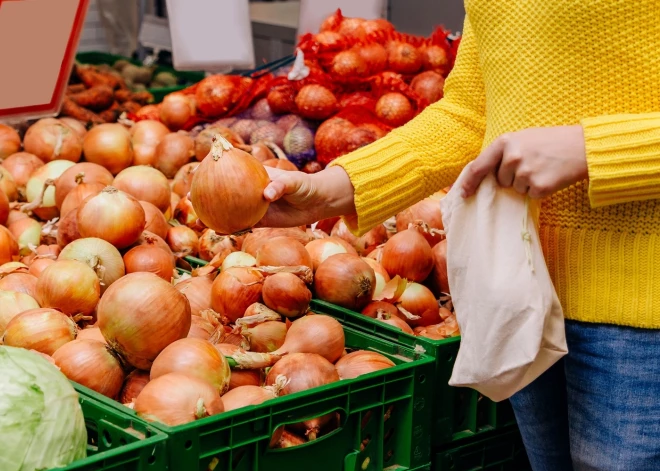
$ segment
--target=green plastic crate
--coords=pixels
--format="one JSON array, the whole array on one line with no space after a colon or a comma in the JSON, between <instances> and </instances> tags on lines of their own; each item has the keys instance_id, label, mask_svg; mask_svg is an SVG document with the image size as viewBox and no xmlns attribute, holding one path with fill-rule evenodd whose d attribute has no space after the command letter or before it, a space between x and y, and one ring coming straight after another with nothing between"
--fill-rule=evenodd
<instances>
[{"instance_id":1,"label":"green plastic crate","mask_svg":"<svg viewBox=\"0 0 660 471\"><path fill-rule=\"evenodd\" d=\"M79 394L79 401L82 408L88 435L87 458L75 462L64 468L57 468L58 470L73 471L163 471L167 470L166 435L152 426L138 420L84 394Z\"/></svg>"},{"instance_id":2,"label":"green plastic crate","mask_svg":"<svg viewBox=\"0 0 660 471\"><path fill-rule=\"evenodd\" d=\"M179 80L179 84L173 87L155 88L147 89L154 97L155 103L160 103L167 94L183 89L202 80L205 76L204 72L186 71L178 71L168 67L159 66L154 73L165 72L169 72L174 74ZM77 54L76 60L83 64L98 65L103 64L112 65L118 60L126 60L136 65L142 65L139 61L117 55L101 52L82 52Z\"/></svg>"},{"instance_id":3,"label":"green plastic crate","mask_svg":"<svg viewBox=\"0 0 660 471\"><path fill-rule=\"evenodd\" d=\"M392 359L397 366L350 380L341 381L323 387L278 398L265 404L245 408L175 427L169 427L155 422L150 424L168 435L169 470L227 471L269 471L281 469L294 469L320 471L366 471L427 469L431 459L430 426L430 406L428 399L431 393L434 360L427 355L416 353L411 349L379 339L345 326L346 344L350 347L377 351ZM293 448L272 450L268 447L273 433L279 426L299 422L333 412L340 413L341 428L312 442ZM76 385L79 391L138 419L133 411L82 386Z\"/></svg>"},{"instance_id":4,"label":"green plastic crate","mask_svg":"<svg viewBox=\"0 0 660 471\"><path fill-rule=\"evenodd\" d=\"M325 312L341 320L344 324L397 344L413 349L422 349L429 355L435 358L435 373L433 377L437 385L434 389L434 396L428 398L433 404L432 446L436 447L451 442L509 426L516 423L511 404L507 401L496 403L482 396L473 389L448 387L448 383L459 347L460 341L459 337L436 341L407 334L398 329L363 315L320 300L312 300L312 311Z\"/></svg>"},{"instance_id":5,"label":"green plastic crate","mask_svg":"<svg viewBox=\"0 0 660 471\"><path fill-rule=\"evenodd\" d=\"M527 457L519 431L514 428L507 431L496 432L487 438L475 440L469 440L469 443L442 451L435 455L432 465L432 471L531 471L531 466Z\"/></svg>"}]
</instances>

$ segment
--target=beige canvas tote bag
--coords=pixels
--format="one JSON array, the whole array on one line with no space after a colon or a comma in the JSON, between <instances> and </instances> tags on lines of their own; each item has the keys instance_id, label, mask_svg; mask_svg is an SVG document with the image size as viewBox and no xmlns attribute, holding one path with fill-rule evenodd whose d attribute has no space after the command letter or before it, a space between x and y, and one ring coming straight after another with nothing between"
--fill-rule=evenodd
<instances>
[{"instance_id":1,"label":"beige canvas tote bag","mask_svg":"<svg viewBox=\"0 0 660 471\"><path fill-rule=\"evenodd\" d=\"M474 196L464 199L460 193L460 183L465 175L465 170L452 189L441 202L444 226L447 236L447 264L449 285L461 334L460 348L449 384L453 386L473 388L494 401L505 400L532 382L567 353L563 312L548 271L541 248L536 224L538 207L527 198L510 189L500 188L492 174L485 179Z\"/></svg>"}]
</instances>

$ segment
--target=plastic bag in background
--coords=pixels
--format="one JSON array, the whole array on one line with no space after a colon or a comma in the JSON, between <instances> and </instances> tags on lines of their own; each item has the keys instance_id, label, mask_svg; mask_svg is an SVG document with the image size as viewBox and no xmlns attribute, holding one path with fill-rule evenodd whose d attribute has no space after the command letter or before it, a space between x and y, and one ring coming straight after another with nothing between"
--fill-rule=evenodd
<instances>
[{"instance_id":1,"label":"plastic bag in background","mask_svg":"<svg viewBox=\"0 0 660 471\"><path fill-rule=\"evenodd\" d=\"M137 48L138 36L139 29L138 20L139 16L138 7L139 2L132 0L96 0L97 5L106 36L106 40L110 50L110 53L127 57L131 57Z\"/></svg>"},{"instance_id":2,"label":"plastic bag in background","mask_svg":"<svg viewBox=\"0 0 660 471\"><path fill-rule=\"evenodd\" d=\"M495 176L491 174L482 182L475 196L465 199L460 194L461 181L466 176L464 171L453 188L441 202L444 227L447 234L447 262L449 283L461 333L461 343L449 385L473 388L494 401L505 400L532 382L567 353L563 312L550 277L541 248L536 224L538 207L515 191L498 187Z\"/></svg>"}]
</instances>

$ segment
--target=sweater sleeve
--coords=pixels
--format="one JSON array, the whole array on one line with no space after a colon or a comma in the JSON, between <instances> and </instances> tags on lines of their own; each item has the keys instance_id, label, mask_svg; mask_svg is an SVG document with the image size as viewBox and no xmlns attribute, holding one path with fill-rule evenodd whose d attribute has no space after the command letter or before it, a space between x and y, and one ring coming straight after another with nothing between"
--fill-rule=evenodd
<instances>
[{"instance_id":1,"label":"sweater sleeve","mask_svg":"<svg viewBox=\"0 0 660 471\"><path fill-rule=\"evenodd\" d=\"M589 179L589 195L592 208L634 201L660 198L660 113L613 115L584 119L581 123L584 129Z\"/></svg>"},{"instance_id":2,"label":"sweater sleeve","mask_svg":"<svg viewBox=\"0 0 660 471\"><path fill-rule=\"evenodd\" d=\"M347 172L354 187L357 217L346 218L347 225L354 233L361 234L395 214L454 182L465 165L479 154L485 133L485 94L476 41L469 21L466 17L463 34L454 68L446 80L443 99L429 106L414 119L375 142L333 161L330 165L339 165Z\"/></svg>"}]
</instances>

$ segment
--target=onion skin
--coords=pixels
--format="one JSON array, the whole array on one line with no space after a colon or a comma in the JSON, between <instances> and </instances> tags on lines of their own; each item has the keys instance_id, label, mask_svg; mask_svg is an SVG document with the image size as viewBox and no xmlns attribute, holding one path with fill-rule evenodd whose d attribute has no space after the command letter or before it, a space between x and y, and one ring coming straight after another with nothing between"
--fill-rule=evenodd
<instances>
[{"instance_id":1,"label":"onion skin","mask_svg":"<svg viewBox=\"0 0 660 471\"><path fill-rule=\"evenodd\" d=\"M8 323L17 315L23 312L34 309L39 309L39 305L35 299L24 293L0 290L0 335L4 332Z\"/></svg>"},{"instance_id":2,"label":"onion skin","mask_svg":"<svg viewBox=\"0 0 660 471\"><path fill-rule=\"evenodd\" d=\"M189 332L186 338L193 338L208 341L215 330L215 328L210 322L203 318L194 314L191 318L191 327Z\"/></svg>"},{"instance_id":3,"label":"onion skin","mask_svg":"<svg viewBox=\"0 0 660 471\"><path fill-rule=\"evenodd\" d=\"M313 270L316 271L319 265L329 257L341 253L348 253L353 255L357 255L357 251L347 242L340 238L331 236L326 238L314 240L308 243L305 247L312 259Z\"/></svg>"},{"instance_id":4,"label":"onion skin","mask_svg":"<svg viewBox=\"0 0 660 471\"><path fill-rule=\"evenodd\" d=\"M189 162L194 156L194 141L188 134L181 132L167 134L156 148L156 168L162 172L168 178L174 178L179 169Z\"/></svg>"},{"instance_id":5,"label":"onion skin","mask_svg":"<svg viewBox=\"0 0 660 471\"><path fill-rule=\"evenodd\" d=\"M205 229L197 222L198 218L194 210L190 201L187 197L182 197L179 201L173 211L173 217L182 224L196 231L201 232Z\"/></svg>"},{"instance_id":6,"label":"onion skin","mask_svg":"<svg viewBox=\"0 0 660 471\"><path fill-rule=\"evenodd\" d=\"M202 311L210 309L212 305L212 292L213 280L205 275L200 277L193 277L175 285L175 289L182 293L188 300L191 308L191 312L192 316L200 316Z\"/></svg>"},{"instance_id":7,"label":"onion skin","mask_svg":"<svg viewBox=\"0 0 660 471\"><path fill-rule=\"evenodd\" d=\"M262 298L262 290L264 279L263 275L254 269L243 267L233 267L223 272L214 280L212 288L212 308L217 312L227 317L233 322L242 317L249 306L256 302L261 302Z\"/></svg>"},{"instance_id":8,"label":"onion skin","mask_svg":"<svg viewBox=\"0 0 660 471\"><path fill-rule=\"evenodd\" d=\"M105 187L105 185L101 183L94 183L96 182L88 183L82 182L68 193L63 202L60 209L60 217L66 216L70 211L77 210L78 208L86 198L99 194Z\"/></svg>"},{"instance_id":9,"label":"onion skin","mask_svg":"<svg viewBox=\"0 0 660 471\"><path fill-rule=\"evenodd\" d=\"M277 362L270 370L266 378L265 385L272 386L276 384L276 378L281 374L291 381L282 389L280 395L286 395L295 393L326 385L340 380L338 373L333 364L326 359L319 355L314 353L292 353L287 355Z\"/></svg>"},{"instance_id":10,"label":"onion skin","mask_svg":"<svg viewBox=\"0 0 660 471\"><path fill-rule=\"evenodd\" d=\"M312 353L320 355L330 362L333 363L342 356L345 346L345 338L343 329L340 323L335 319L329 316L316 314L306 316L294 321L289 328L283 345L272 354L279 355L285 355L289 356L295 353Z\"/></svg>"},{"instance_id":11,"label":"onion skin","mask_svg":"<svg viewBox=\"0 0 660 471\"><path fill-rule=\"evenodd\" d=\"M199 239L196 233L191 229L185 226L176 226L174 227L169 227L165 239L173 252L182 255L197 255L199 250Z\"/></svg>"},{"instance_id":12,"label":"onion skin","mask_svg":"<svg viewBox=\"0 0 660 471\"><path fill-rule=\"evenodd\" d=\"M181 93L172 93L165 96L161 104L159 117L162 122L168 129L176 131L184 127L188 120L194 116L196 107L193 99Z\"/></svg>"},{"instance_id":13,"label":"onion skin","mask_svg":"<svg viewBox=\"0 0 660 471\"><path fill-rule=\"evenodd\" d=\"M211 125L200 132L195 139L195 158L200 162L209 154L212 148L212 144L214 135L218 134L227 140L233 146L237 147L245 144L244 140L236 133L226 127L215 125Z\"/></svg>"},{"instance_id":14,"label":"onion skin","mask_svg":"<svg viewBox=\"0 0 660 471\"><path fill-rule=\"evenodd\" d=\"M427 278L433 269L433 254L430 245L422 235L415 229L407 229L394 235L392 238L387 241L383 249L381 264L392 277L397 275L410 281L421 282Z\"/></svg>"},{"instance_id":15,"label":"onion skin","mask_svg":"<svg viewBox=\"0 0 660 471\"><path fill-rule=\"evenodd\" d=\"M434 263L432 271L427 280L428 287L430 288L434 295L439 297L443 293L450 294L450 290L447 271L447 242L446 239L434 245L432 250Z\"/></svg>"},{"instance_id":16,"label":"onion skin","mask_svg":"<svg viewBox=\"0 0 660 471\"><path fill-rule=\"evenodd\" d=\"M83 174L85 183L100 183L107 187L112 184L114 177L107 169L97 164L89 162L80 162L66 169L57 179L55 186L55 203L58 209L60 209L68 193L78 185L76 179L78 175Z\"/></svg>"},{"instance_id":17,"label":"onion skin","mask_svg":"<svg viewBox=\"0 0 660 471\"><path fill-rule=\"evenodd\" d=\"M162 212L155 206L153 204L146 201L139 201L140 204L145 213L145 227L144 229L157 235L163 239L166 238L171 227Z\"/></svg>"},{"instance_id":18,"label":"onion skin","mask_svg":"<svg viewBox=\"0 0 660 471\"><path fill-rule=\"evenodd\" d=\"M19 246L16 240L10 231L5 227L0 225L0 264L7 263L13 261L13 259L19 255Z\"/></svg>"},{"instance_id":19,"label":"onion skin","mask_svg":"<svg viewBox=\"0 0 660 471\"><path fill-rule=\"evenodd\" d=\"M335 366L341 379L353 379L362 375L389 368L396 366L392 361L383 355L378 353L364 350L365 351L357 351L347 354L337 361Z\"/></svg>"},{"instance_id":20,"label":"onion skin","mask_svg":"<svg viewBox=\"0 0 660 471\"><path fill-rule=\"evenodd\" d=\"M409 335L414 335L414 331L404 320L397 316L391 316L388 314L379 313L377 320L392 326L401 330L406 333L411 334Z\"/></svg>"},{"instance_id":21,"label":"onion skin","mask_svg":"<svg viewBox=\"0 0 660 471\"><path fill-rule=\"evenodd\" d=\"M36 296L36 290L37 278L29 273L13 273L0 279L0 290L20 292L28 295L35 299ZM2 229L0 226L0 233Z\"/></svg>"},{"instance_id":22,"label":"onion skin","mask_svg":"<svg viewBox=\"0 0 660 471\"><path fill-rule=\"evenodd\" d=\"M75 165L73 162L65 160L55 160L48 163L42 167L36 169L26 185L26 200L30 203L36 203L43 192L43 197L41 201L41 205L34 209L33 213L43 220L49 220L58 216L59 212L56 206L55 189L52 185L43 191L45 182L49 179L57 179L67 170Z\"/></svg>"},{"instance_id":23,"label":"onion skin","mask_svg":"<svg viewBox=\"0 0 660 471\"><path fill-rule=\"evenodd\" d=\"M326 259L317 269L314 281L314 290L318 298L349 309L360 311L372 300L376 285L376 279L374 270L358 256L347 254L337 254Z\"/></svg>"},{"instance_id":24,"label":"onion skin","mask_svg":"<svg viewBox=\"0 0 660 471\"><path fill-rule=\"evenodd\" d=\"M273 352L281 348L284 342L287 331L286 324L280 321L267 321L250 328L246 328L241 331L245 335L250 343L250 351L265 353Z\"/></svg>"},{"instance_id":25,"label":"onion skin","mask_svg":"<svg viewBox=\"0 0 660 471\"><path fill-rule=\"evenodd\" d=\"M191 185L194 172L199 165L199 162L191 162L182 166L177 172L174 177L174 181L172 187L172 191L182 198L186 196L190 190Z\"/></svg>"},{"instance_id":26,"label":"onion skin","mask_svg":"<svg viewBox=\"0 0 660 471\"><path fill-rule=\"evenodd\" d=\"M227 254L240 250L240 245L238 240L234 236L219 235L214 231L210 229L206 229L202 234L199 240L198 251L199 249L199 256L202 260L209 261L222 252L227 250Z\"/></svg>"},{"instance_id":27,"label":"onion skin","mask_svg":"<svg viewBox=\"0 0 660 471\"><path fill-rule=\"evenodd\" d=\"M70 316L80 313L87 316L93 312L100 299L100 282L95 272L86 264L76 260L59 260L46 268L39 278L36 287L36 299L43 308L55 308Z\"/></svg>"},{"instance_id":28,"label":"onion skin","mask_svg":"<svg viewBox=\"0 0 660 471\"><path fill-rule=\"evenodd\" d=\"M252 267L256 266L256 259L249 254L241 251L233 252L227 255L224 259L221 265L221 271L225 271L229 268L234 267Z\"/></svg>"},{"instance_id":29,"label":"onion skin","mask_svg":"<svg viewBox=\"0 0 660 471\"><path fill-rule=\"evenodd\" d=\"M86 264L96 272L102 282L101 291L103 292L116 281L125 275L125 269L121 254L113 245L106 241L98 238L86 238L74 241L64 247L58 256L58 260L77 260Z\"/></svg>"},{"instance_id":30,"label":"onion skin","mask_svg":"<svg viewBox=\"0 0 660 471\"><path fill-rule=\"evenodd\" d=\"M426 99L429 103L433 103L441 99L443 95L444 83L444 77L439 73L435 71L426 71L417 75L411 82L411 87L417 94Z\"/></svg>"},{"instance_id":31,"label":"onion skin","mask_svg":"<svg viewBox=\"0 0 660 471\"><path fill-rule=\"evenodd\" d=\"M349 243L357 252L361 256L366 256L379 246L387 241L387 232L385 226L381 224L375 227L361 237L357 237L352 234L346 225L344 221L340 219L336 224L332 230L331 235L342 239Z\"/></svg>"},{"instance_id":32,"label":"onion skin","mask_svg":"<svg viewBox=\"0 0 660 471\"><path fill-rule=\"evenodd\" d=\"M263 284L262 293L264 304L274 311L286 317L295 318L304 314L309 310L309 306L312 296L311 292L300 278L294 274L282 272L283 273L277 273L266 278Z\"/></svg>"},{"instance_id":33,"label":"onion skin","mask_svg":"<svg viewBox=\"0 0 660 471\"><path fill-rule=\"evenodd\" d=\"M107 169L114 175L116 175L132 164L134 155L129 132L121 124L113 123L105 123L93 127L86 135L83 142L83 152L87 161L103 166Z\"/></svg>"},{"instance_id":34,"label":"onion skin","mask_svg":"<svg viewBox=\"0 0 660 471\"><path fill-rule=\"evenodd\" d=\"M190 192L193 206L200 220L208 227L221 234L233 234L250 228L262 219L270 205L263 195L264 190L270 181L265 169L259 161L249 154L232 146L229 142L220 136L217 136L210 154L202 162L193 176L193 180ZM222 210L217 206L222 201Z\"/></svg>"},{"instance_id":35,"label":"onion skin","mask_svg":"<svg viewBox=\"0 0 660 471\"><path fill-rule=\"evenodd\" d=\"M38 121L29 128L26 133L24 139L24 148L26 152L33 154L40 158L45 163L56 160L65 160L76 162L80 160L83 148L80 136L76 133L67 125L56 119L50 118L46 118Z\"/></svg>"},{"instance_id":36,"label":"onion skin","mask_svg":"<svg viewBox=\"0 0 660 471\"><path fill-rule=\"evenodd\" d=\"M390 281L390 277L388 273L382 265L374 259L363 257L362 259L374 270L376 279L376 285L373 297L375 298L379 296L382 292L386 285Z\"/></svg>"},{"instance_id":37,"label":"onion skin","mask_svg":"<svg viewBox=\"0 0 660 471\"><path fill-rule=\"evenodd\" d=\"M19 245L19 255L26 255L30 253L30 246L33 245L39 246L41 242L42 231L42 227L40 223L34 219L30 218L25 218L12 223L7 227L12 234Z\"/></svg>"},{"instance_id":38,"label":"onion skin","mask_svg":"<svg viewBox=\"0 0 660 471\"><path fill-rule=\"evenodd\" d=\"M248 385L255 386L260 386L263 382L263 374L261 370L240 370L236 369L231 371L231 375L229 385L229 390ZM223 356L230 356L241 351L240 347L236 345L224 343L213 345Z\"/></svg>"},{"instance_id":39,"label":"onion skin","mask_svg":"<svg viewBox=\"0 0 660 471\"><path fill-rule=\"evenodd\" d=\"M361 313L369 317L376 319L379 313L386 314L390 316L399 316L398 310L396 306L390 303L382 301L372 301L363 309Z\"/></svg>"},{"instance_id":40,"label":"onion skin","mask_svg":"<svg viewBox=\"0 0 660 471\"><path fill-rule=\"evenodd\" d=\"M273 393L272 388L265 388L254 385L244 385L231 390L222 396L223 403L225 407L225 412L238 409L249 406L258 405L268 400L278 397Z\"/></svg>"},{"instance_id":41,"label":"onion skin","mask_svg":"<svg viewBox=\"0 0 660 471\"><path fill-rule=\"evenodd\" d=\"M170 426L182 425L203 418L224 412L224 405L215 387L207 382L188 375L177 373L171 373L152 380L146 384L134 402L134 409L139 416L149 421L159 421Z\"/></svg>"},{"instance_id":42,"label":"onion skin","mask_svg":"<svg viewBox=\"0 0 660 471\"><path fill-rule=\"evenodd\" d=\"M77 211L70 211L67 215L61 218L58 225L57 238L57 242L59 247L63 248L76 240L81 238L78 228L77 219Z\"/></svg>"},{"instance_id":43,"label":"onion skin","mask_svg":"<svg viewBox=\"0 0 660 471\"><path fill-rule=\"evenodd\" d=\"M155 274L165 281L171 282L174 275L175 266L171 254L155 246L138 245L129 250L123 257L126 273L146 272Z\"/></svg>"},{"instance_id":44,"label":"onion skin","mask_svg":"<svg viewBox=\"0 0 660 471\"><path fill-rule=\"evenodd\" d=\"M82 237L97 237L109 242L118 248L126 248L137 241L146 226L145 213L138 201L133 197L112 187L106 187L101 193L85 200L78 209L78 228Z\"/></svg>"},{"instance_id":45,"label":"onion skin","mask_svg":"<svg viewBox=\"0 0 660 471\"><path fill-rule=\"evenodd\" d=\"M171 285L152 273L132 273L121 278L106 290L97 308L98 326L110 345L129 363L136 368L148 370L159 353L172 342L187 337L191 324L190 306L186 298Z\"/></svg>"},{"instance_id":46,"label":"onion skin","mask_svg":"<svg viewBox=\"0 0 660 471\"><path fill-rule=\"evenodd\" d=\"M20 136L14 128L0 123L0 159L4 159L15 153L19 152L21 148L21 141Z\"/></svg>"},{"instance_id":47,"label":"onion skin","mask_svg":"<svg viewBox=\"0 0 660 471\"><path fill-rule=\"evenodd\" d=\"M275 266L279 267L286 266L306 266L312 269L313 265L311 256L303 244L292 238L284 236L280 236L265 242L258 251L256 258L257 266Z\"/></svg>"},{"instance_id":48,"label":"onion skin","mask_svg":"<svg viewBox=\"0 0 660 471\"><path fill-rule=\"evenodd\" d=\"M126 378L118 398L118 402L125 404L130 404L135 400L142 390L150 380L149 372L138 370L133 370Z\"/></svg>"},{"instance_id":49,"label":"onion skin","mask_svg":"<svg viewBox=\"0 0 660 471\"><path fill-rule=\"evenodd\" d=\"M58 349L52 356L56 364L67 378L93 390L98 393L113 399L118 396L125 378L121 363L105 343L94 340L87 340L83 339L70 341Z\"/></svg>"},{"instance_id":50,"label":"onion skin","mask_svg":"<svg viewBox=\"0 0 660 471\"><path fill-rule=\"evenodd\" d=\"M240 250L241 250L255 257L263 244L272 239L279 236L284 236L296 239L297 240L304 245L313 240L306 232L300 228L255 228L252 232L247 235Z\"/></svg>"},{"instance_id":51,"label":"onion skin","mask_svg":"<svg viewBox=\"0 0 660 471\"><path fill-rule=\"evenodd\" d=\"M74 118L68 117L62 117L58 120L67 126L72 130L82 139L86 135L87 131L84 123Z\"/></svg>"},{"instance_id":52,"label":"onion skin","mask_svg":"<svg viewBox=\"0 0 660 471\"><path fill-rule=\"evenodd\" d=\"M398 300L398 304L410 313L420 317L420 319L408 322L414 326L426 326L440 323L442 320L439 315L439 308L438 303L433 294L429 289L422 285L417 283L408 283L404 292Z\"/></svg>"},{"instance_id":53,"label":"onion skin","mask_svg":"<svg viewBox=\"0 0 660 471\"><path fill-rule=\"evenodd\" d=\"M231 372L228 361L207 341L194 338L186 338L175 341L161 352L153 363L150 373L151 381L170 373L183 373L207 381L215 387L221 395L227 391Z\"/></svg>"},{"instance_id":54,"label":"onion skin","mask_svg":"<svg viewBox=\"0 0 660 471\"><path fill-rule=\"evenodd\" d=\"M46 308L40 308L22 312L13 318L7 325L2 341L4 345L34 350L52 356L60 347L76 338L77 326L70 318L56 309Z\"/></svg>"},{"instance_id":55,"label":"onion skin","mask_svg":"<svg viewBox=\"0 0 660 471\"><path fill-rule=\"evenodd\" d=\"M2 161L1 165L10 173L15 183L19 189L22 188L24 190L28 180L34 171L44 165L43 161L33 154L26 152L17 152L12 154Z\"/></svg>"},{"instance_id":56,"label":"onion skin","mask_svg":"<svg viewBox=\"0 0 660 471\"><path fill-rule=\"evenodd\" d=\"M100 330L98 327L90 327L79 330L78 334L76 338L78 340L84 339L89 340L94 340L108 344L107 343Z\"/></svg>"},{"instance_id":57,"label":"onion skin","mask_svg":"<svg viewBox=\"0 0 660 471\"><path fill-rule=\"evenodd\" d=\"M170 196L171 192L169 184L165 175L157 169L143 165L130 167L121 171L114 179L112 186L119 190L131 195L140 201L145 201L154 205L162 212L166 211L170 205Z\"/></svg>"},{"instance_id":58,"label":"onion skin","mask_svg":"<svg viewBox=\"0 0 660 471\"><path fill-rule=\"evenodd\" d=\"M171 132L162 122L155 120L143 120L137 122L130 130L131 139L134 152L134 158L133 165L149 165L154 166L157 162L155 149L162 140L164 136Z\"/></svg>"},{"instance_id":59,"label":"onion skin","mask_svg":"<svg viewBox=\"0 0 660 471\"><path fill-rule=\"evenodd\" d=\"M446 193L443 190L419 202L396 215L396 229L398 233L408 229L410 225L421 221L427 225L431 229L435 229L440 231L444 230L439 201L443 198ZM430 231L422 231L421 233L427 240L432 247L439 242L444 239L444 235Z\"/></svg>"}]
</instances>

